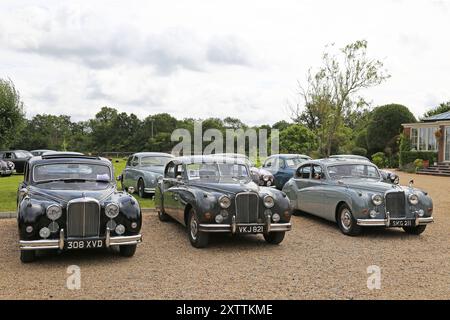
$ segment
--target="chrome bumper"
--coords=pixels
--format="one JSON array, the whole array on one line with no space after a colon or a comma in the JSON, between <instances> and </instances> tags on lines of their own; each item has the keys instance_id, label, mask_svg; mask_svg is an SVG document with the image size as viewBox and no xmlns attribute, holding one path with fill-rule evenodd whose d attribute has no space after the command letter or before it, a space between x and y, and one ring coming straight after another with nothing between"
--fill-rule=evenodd
<instances>
[{"instance_id":1,"label":"chrome bumper","mask_svg":"<svg viewBox=\"0 0 450 320\"><path fill-rule=\"evenodd\" d=\"M61 229L59 239L55 239L33 240L29 241L25 240L19 240L19 246L20 250L35 250L58 249L63 250L65 238L64 237L64 231L65 230ZM105 246L108 247L112 246L129 245L133 245L142 242L142 236L141 234L130 236L117 236L111 237L109 228L107 230L105 240Z\"/></svg>"},{"instance_id":2,"label":"chrome bumper","mask_svg":"<svg viewBox=\"0 0 450 320\"><path fill-rule=\"evenodd\" d=\"M13 171L8 169L6 170L2 170L0 171L0 175L10 175L14 172Z\"/></svg>"},{"instance_id":3,"label":"chrome bumper","mask_svg":"<svg viewBox=\"0 0 450 320\"><path fill-rule=\"evenodd\" d=\"M144 188L144 192L147 193L155 193L156 188Z\"/></svg>"},{"instance_id":4,"label":"chrome bumper","mask_svg":"<svg viewBox=\"0 0 450 320\"><path fill-rule=\"evenodd\" d=\"M270 216L267 217L265 224L252 223L246 224L237 224L235 221L235 217L233 215L231 224L199 224L199 231L203 232L214 233L224 233L229 232L233 234L237 233L238 227L243 226L264 226L264 233L275 232L281 232L290 231L292 227L292 223L270 223Z\"/></svg>"},{"instance_id":5,"label":"chrome bumper","mask_svg":"<svg viewBox=\"0 0 450 320\"><path fill-rule=\"evenodd\" d=\"M379 226L390 227L390 223L392 220L396 220L397 219L392 219L388 217L389 218L383 219L357 219L357 225L362 226ZM415 219L415 226L428 224L434 222L434 221L433 217L418 217L416 218ZM403 219L398 219L401 220Z\"/></svg>"}]
</instances>

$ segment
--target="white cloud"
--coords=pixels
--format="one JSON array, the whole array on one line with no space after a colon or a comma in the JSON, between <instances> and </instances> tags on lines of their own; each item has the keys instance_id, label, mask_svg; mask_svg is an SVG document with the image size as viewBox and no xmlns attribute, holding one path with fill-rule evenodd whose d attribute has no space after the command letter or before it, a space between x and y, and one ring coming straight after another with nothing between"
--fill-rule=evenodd
<instances>
[{"instance_id":1,"label":"white cloud","mask_svg":"<svg viewBox=\"0 0 450 320\"><path fill-rule=\"evenodd\" d=\"M363 93L374 105L395 102L405 104L418 116L437 102L450 100L448 85L450 78L450 43L445 41L450 25L450 13L448 3L444 1L250 1L136 1L78 1L62 2L55 0L40 1L23 0L0 3L0 53L2 57L1 77L11 77L23 95L28 116L43 112L71 114L76 120L92 117L103 104L116 107L122 111L133 112L142 117L154 112L170 112L179 117L235 116L250 124L269 123L288 118L285 106L295 90L297 80L303 80L307 68L318 66L323 47L334 41L339 47L358 39L368 39L370 55L383 60L392 76L387 83Z\"/></svg>"}]
</instances>

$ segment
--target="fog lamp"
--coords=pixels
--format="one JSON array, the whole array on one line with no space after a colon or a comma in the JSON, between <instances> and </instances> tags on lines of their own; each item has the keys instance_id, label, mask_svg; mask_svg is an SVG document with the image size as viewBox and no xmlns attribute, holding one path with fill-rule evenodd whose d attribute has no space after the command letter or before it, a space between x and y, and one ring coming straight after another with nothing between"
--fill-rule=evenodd
<instances>
[{"instance_id":1,"label":"fog lamp","mask_svg":"<svg viewBox=\"0 0 450 320\"><path fill-rule=\"evenodd\" d=\"M26 232L29 233L33 232L33 227L31 226L27 226L26 228Z\"/></svg>"},{"instance_id":2,"label":"fog lamp","mask_svg":"<svg viewBox=\"0 0 450 320\"><path fill-rule=\"evenodd\" d=\"M222 215L218 214L220 215L216 215L215 219L216 223L220 224L221 223L222 223L224 219Z\"/></svg>"},{"instance_id":3,"label":"fog lamp","mask_svg":"<svg viewBox=\"0 0 450 320\"><path fill-rule=\"evenodd\" d=\"M59 230L59 226L57 222L53 221L54 222L50 223L48 227L51 233L55 233Z\"/></svg>"},{"instance_id":4,"label":"fog lamp","mask_svg":"<svg viewBox=\"0 0 450 320\"><path fill-rule=\"evenodd\" d=\"M116 234L120 235L124 234L125 230L125 227L121 224L120 224L116 226L115 230Z\"/></svg>"},{"instance_id":5,"label":"fog lamp","mask_svg":"<svg viewBox=\"0 0 450 320\"><path fill-rule=\"evenodd\" d=\"M50 229L46 227L44 227L40 229L39 234L41 238L45 238L44 239L49 237L50 235Z\"/></svg>"},{"instance_id":6,"label":"fog lamp","mask_svg":"<svg viewBox=\"0 0 450 320\"><path fill-rule=\"evenodd\" d=\"M136 229L138 225L137 222L132 222L131 224L131 228L135 229L135 227Z\"/></svg>"},{"instance_id":7,"label":"fog lamp","mask_svg":"<svg viewBox=\"0 0 450 320\"><path fill-rule=\"evenodd\" d=\"M109 230L115 230L115 229L117 225L117 223L113 220L109 220L107 224L107 228L109 228Z\"/></svg>"},{"instance_id":8,"label":"fog lamp","mask_svg":"<svg viewBox=\"0 0 450 320\"><path fill-rule=\"evenodd\" d=\"M278 213L274 213L272 216L272 220L276 223L280 221L280 215Z\"/></svg>"},{"instance_id":9,"label":"fog lamp","mask_svg":"<svg viewBox=\"0 0 450 320\"><path fill-rule=\"evenodd\" d=\"M371 210L369 214L371 218L375 218L378 214L378 212L374 210Z\"/></svg>"},{"instance_id":10,"label":"fog lamp","mask_svg":"<svg viewBox=\"0 0 450 320\"><path fill-rule=\"evenodd\" d=\"M228 216L229 215L227 210L221 210L220 213L221 217L222 215L225 220Z\"/></svg>"},{"instance_id":11,"label":"fog lamp","mask_svg":"<svg viewBox=\"0 0 450 320\"><path fill-rule=\"evenodd\" d=\"M425 210L421 209L418 211L418 215L421 217L425 216L424 215L424 211Z\"/></svg>"}]
</instances>

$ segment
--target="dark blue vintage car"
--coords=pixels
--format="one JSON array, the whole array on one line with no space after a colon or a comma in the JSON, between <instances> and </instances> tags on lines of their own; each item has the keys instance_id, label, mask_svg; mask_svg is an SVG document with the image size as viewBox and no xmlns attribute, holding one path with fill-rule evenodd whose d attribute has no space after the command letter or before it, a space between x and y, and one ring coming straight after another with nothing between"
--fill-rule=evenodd
<instances>
[{"instance_id":1,"label":"dark blue vintage car","mask_svg":"<svg viewBox=\"0 0 450 320\"><path fill-rule=\"evenodd\" d=\"M311 159L309 156L300 154L275 154L266 159L262 167L264 169L271 173L274 177L274 184L277 189L281 190L286 182L291 178L292 178L298 166L303 162Z\"/></svg>"},{"instance_id":2,"label":"dark blue vintage car","mask_svg":"<svg viewBox=\"0 0 450 320\"><path fill-rule=\"evenodd\" d=\"M271 244L280 244L284 238L285 232L291 230L291 210L289 200L284 193L273 188L259 186L252 181L249 168L245 160L237 158L229 158L224 162L220 157L206 156L177 157L168 163L165 169L164 177L158 185L155 196L155 206L161 221L168 221L170 217L187 227L189 240L193 246L199 248L207 246L210 234L219 232L235 234L263 234L266 241Z\"/></svg>"},{"instance_id":3,"label":"dark blue vintage car","mask_svg":"<svg viewBox=\"0 0 450 320\"><path fill-rule=\"evenodd\" d=\"M19 186L17 197L18 213L19 244L22 262L30 262L34 260L36 251L49 249L62 250L119 247L120 253L124 256L133 256L136 250L136 246L141 240L140 230L142 221L139 203L129 194L117 191L113 173L113 167L110 161L104 158L92 157L71 153L55 153L31 158L25 167L24 180Z\"/></svg>"}]
</instances>

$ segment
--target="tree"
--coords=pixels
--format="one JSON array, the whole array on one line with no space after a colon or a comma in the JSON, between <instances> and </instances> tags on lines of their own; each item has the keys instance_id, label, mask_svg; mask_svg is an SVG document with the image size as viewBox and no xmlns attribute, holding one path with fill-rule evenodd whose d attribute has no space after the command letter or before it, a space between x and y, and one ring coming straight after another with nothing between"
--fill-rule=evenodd
<instances>
[{"instance_id":1,"label":"tree","mask_svg":"<svg viewBox=\"0 0 450 320\"><path fill-rule=\"evenodd\" d=\"M293 124L280 132L280 152L285 153L308 153L317 148L316 137L314 133L310 130L304 126L299 124Z\"/></svg>"},{"instance_id":2,"label":"tree","mask_svg":"<svg viewBox=\"0 0 450 320\"><path fill-rule=\"evenodd\" d=\"M426 112L423 116L423 118L431 117L432 116L446 112L450 111L450 101L449 101L445 103L442 103L438 106Z\"/></svg>"},{"instance_id":3,"label":"tree","mask_svg":"<svg viewBox=\"0 0 450 320\"><path fill-rule=\"evenodd\" d=\"M367 130L367 141L370 155L377 152L384 152L390 155L397 153L398 149L397 143L398 137L402 130L402 123L409 123L416 122L414 115L410 112L408 108L402 105L396 104L390 104L375 108L371 113L370 120Z\"/></svg>"},{"instance_id":4,"label":"tree","mask_svg":"<svg viewBox=\"0 0 450 320\"><path fill-rule=\"evenodd\" d=\"M339 50L339 55L327 51L323 54L322 67L316 72L308 71L306 85L299 84L299 94L304 103L297 103L294 107L290 107L293 121L307 125L310 130L314 130L319 136L319 147L325 155L330 155L340 129L344 128L346 118L367 105L364 99L358 95L360 90L376 86L390 77L383 68L383 63L378 60L367 58L367 41L361 40L350 44ZM329 47L334 49L334 44Z\"/></svg>"},{"instance_id":5,"label":"tree","mask_svg":"<svg viewBox=\"0 0 450 320\"><path fill-rule=\"evenodd\" d=\"M12 81L8 80L0 79L0 148L9 148L14 142L18 134L24 123L24 119L23 103L21 100L19 92L16 89Z\"/></svg>"}]
</instances>

